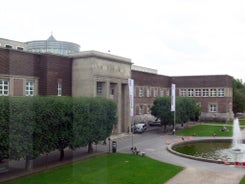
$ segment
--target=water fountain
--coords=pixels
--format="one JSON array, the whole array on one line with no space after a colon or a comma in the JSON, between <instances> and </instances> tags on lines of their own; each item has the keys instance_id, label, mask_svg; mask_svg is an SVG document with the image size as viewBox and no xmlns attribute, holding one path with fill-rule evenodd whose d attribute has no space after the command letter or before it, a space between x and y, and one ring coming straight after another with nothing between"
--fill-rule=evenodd
<instances>
[{"instance_id":1,"label":"water fountain","mask_svg":"<svg viewBox=\"0 0 245 184\"><path fill-rule=\"evenodd\" d=\"M243 147L242 142L242 137L240 127L239 121L236 117L233 122L233 130L232 145L232 151L237 152L241 152L243 151L242 148Z\"/></svg>"},{"instance_id":2,"label":"water fountain","mask_svg":"<svg viewBox=\"0 0 245 184\"><path fill-rule=\"evenodd\" d=\"M233 133L231 138L217 138L219 137L212 138L200 139L188 141L178 142L171 145L169 145L168 150L171 152L180 156L183 156L188 158L217 163L223 163L223 159L229 162L234 162L245 163L245 146L243 138L241 132L239 120L236 117L233 121Z\"/></svg>"}]
</instances>

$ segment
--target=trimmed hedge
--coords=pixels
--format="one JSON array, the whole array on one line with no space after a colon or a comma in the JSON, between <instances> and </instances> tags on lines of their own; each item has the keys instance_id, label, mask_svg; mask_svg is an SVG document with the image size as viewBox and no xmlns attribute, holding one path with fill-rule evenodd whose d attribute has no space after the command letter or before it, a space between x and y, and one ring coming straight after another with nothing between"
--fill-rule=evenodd
<instances>
[{"instance_id":1,"label":"trimmed hedge","mask_svg":"<svg viewBox=\"0 0 245 184\"><path fill-rule=\"evenodd\" d=\"M111 99L97 98L71 97L0 97L0 160L6 158L17 160L21 158L26 158L27 160L38 157L40 154L47 153L57 149L61 151L60 159L62 160L65 148L69 147L73 149L106 139L111 134L113 126L117 123L116 110L116 105Z\"/></svg>"}]
</instances>

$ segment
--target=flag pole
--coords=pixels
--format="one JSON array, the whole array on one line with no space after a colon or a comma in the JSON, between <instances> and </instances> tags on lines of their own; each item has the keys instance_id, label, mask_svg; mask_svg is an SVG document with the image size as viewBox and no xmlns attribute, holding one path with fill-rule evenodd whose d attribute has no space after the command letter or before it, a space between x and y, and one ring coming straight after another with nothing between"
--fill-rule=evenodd
<instances>
[{"instance_id":1,"label":"flag pole","mask_svg":"<svg viewBox=\"0 0 245 184\"><path fill-rule=\"evenodd\" d=\"M176 116L176 107L175 109L176 103L176 88L175 90L176 86L177 85L173 84L171 86L171 111L174 112L174 116L173 129L173 135L175 135L175 130Z\"/></svg>"},{"instance_id":2,"label":"flag pole","mask_svg":"<svg viewBox=\"0 0 245 184\"><path fill-rule=\"evenodd\" d=\"M134 80L129 78L128 80L129 94L129 104L130 108L129 106L130 111L131 123L130 131L132 135L132 148L130 149L133 149L134 143L133 145L134 139L133 134L134 129L133 124L134 126Z\"/></svg>"}]
</instances>

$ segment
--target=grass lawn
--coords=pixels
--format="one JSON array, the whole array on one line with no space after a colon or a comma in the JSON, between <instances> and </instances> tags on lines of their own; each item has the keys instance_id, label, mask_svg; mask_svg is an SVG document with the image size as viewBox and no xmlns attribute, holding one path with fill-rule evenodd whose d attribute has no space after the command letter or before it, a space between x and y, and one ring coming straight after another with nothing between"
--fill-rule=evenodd
<instances>
[{"instance_id":1,"label":"grass lawn","mask_svg":"<svg viewBox=\"0 0 245 184\"><path fill-rule=\"evenodd\" d=\"M224 126L222 125L207 125L201 124L203 125L198 125L182 130L177 131L176 134L176 135L185 136L213 136L213 135L215 132L216 136L223 136L227 137L232 136L232 126L227 126L225 127L229 130L225 132L222 132L220 129Z\"/></svg>"},{"instance_id":2,"label":"grass lawn","mask_svg":"<svg viewBox=\"0 0 245 184\"><path fill-rule=\"evenodd\" d=\"M241 180L239 184L245 184L245 175L242 180Z\"/></svg>"},{"instance_id":3,"label":"grass lawn","mask_svg":"<svg viewBox=\"0 0 245 184\"><path fill-rule=\"evenodd\" d=\"M183 169L182 167L172 165L160 162L147 157L143 157L129 154L122 154L116 153L114 154L106 154L94 157L81 161L43 172L24 177L19 179L7 182L4 184L72 184L99 184L137 184L141 183L148 184L161 184L165 182L171 178Z\"/></svg>"},{"instance_id":4,"label":"grass lawn","mask_svg":"<svg viewBox=\"0 0 245 184\"><path fill-rule=\"evenodd\" d=\"M208 124L212 124L223 125L233 125L233 122L208 122ZM240 118L239 122L241 126L245 125L245 120L243 119L241 120Z\"/></svg>"}]
</instances>

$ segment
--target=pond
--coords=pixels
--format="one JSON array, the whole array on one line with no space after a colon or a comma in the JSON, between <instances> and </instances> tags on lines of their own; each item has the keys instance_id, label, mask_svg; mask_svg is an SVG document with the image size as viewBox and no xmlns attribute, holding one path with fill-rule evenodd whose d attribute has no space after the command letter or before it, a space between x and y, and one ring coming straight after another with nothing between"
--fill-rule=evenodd
<instances>
[{"instance_id":1,"label":"pond","mask_svg":"<svg viewBox=\"0 0 245 184\"><path fill-rule=\"evenodd\" d=\"M172 148L174 151L187 155L193 156L198 158L202 158L210 160L226 160L231 162L235 162L237 161L241 162L245 162L245 155L244 151L235 151L231 149L232 145L232 141L218 140L208 140L204 141L201 141L187 142L175 145ZM243 149L241 150L245 150L245 145L243 144L242 143Z\"/></svg>"}]
</instances>

